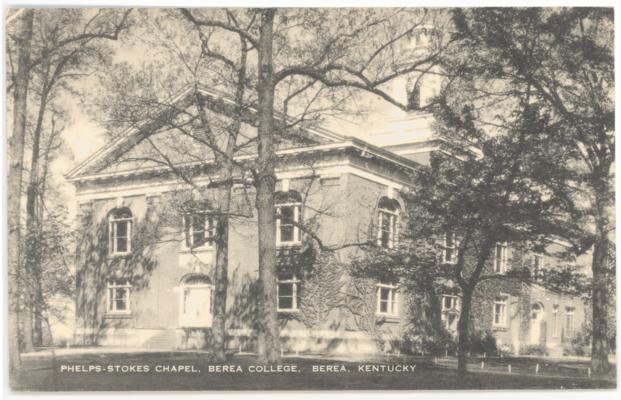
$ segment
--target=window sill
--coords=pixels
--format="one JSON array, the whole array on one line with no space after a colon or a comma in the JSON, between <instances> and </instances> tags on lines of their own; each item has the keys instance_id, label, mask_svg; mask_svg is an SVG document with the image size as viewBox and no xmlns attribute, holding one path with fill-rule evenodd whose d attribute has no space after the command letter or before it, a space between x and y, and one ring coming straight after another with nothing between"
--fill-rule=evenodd
<instances>
[{"instance_id":1,"label":"window sill","mask_svg":"<svg viewBox=\"0 0 621 400\"><path fill-rule=\"evenodd\" d=\"M377 322L386 323L399 323L402 319L398 316L380 313L376 313Z\"/></svg>"},{"instance_id":2,"label":"window sill","mask_svg":"<svg viewBox=\"0 0 621 400\"><path fill-rule=\"evenodd\" d=\"M297 242L293 242L277 243L276 246L277 249L284 248L289 248L300 247L302 244L301 240Z\"/></svg>"},{"instance_id":3,"label":"window sill","mask_svg":"<svg viewBox=\"0 0 621 400\"><path fill-rule=\"evenodd\" d=\"M199 253L210 252L215 250L215 246L208 246L210 247L205 247L187 248L183 248L178 252L181 253L185 254L194 253Z\"/></svg>"},{"instance_id":4,"label":"window sill","mask_svg":"<svg viewBox=\"0 0 621 400\"><path fill-rule=\"evenodd\" d=\"M108 254L107 259L125 258L129 257L133 254L130 252L126 253L120 253Z\"/></svg>"},{"instance_id":5,"label":"window sill","mask_svg":"<svg viewBox=\"0 0 621 400\"><path fill-rule=\"evenodd\" d=\"M132 313L130 312L107 312L104 317L107 319L128 319L132 318Z\"/></svg>"},{"instance_id":6,"label":"window sill","mask_svg":"<svg viewBox=\"0 0 621 400\"><path fill-rule=\"evenodd\" d=\"M492 327L494 331L508 331L509 328L507 326L501 325L496 325Z\"/></svg>"},{"instance_id":7,"label":"window sill","mask_svg":"<svg viewBox=\"0 0 621 400\"><path fill-rule=\"evenodd\" d=\"M299 309L280 309L276 311L278 312L276 313L281 314L297 314L300 312Z\"/></svg>"}]
</instances>

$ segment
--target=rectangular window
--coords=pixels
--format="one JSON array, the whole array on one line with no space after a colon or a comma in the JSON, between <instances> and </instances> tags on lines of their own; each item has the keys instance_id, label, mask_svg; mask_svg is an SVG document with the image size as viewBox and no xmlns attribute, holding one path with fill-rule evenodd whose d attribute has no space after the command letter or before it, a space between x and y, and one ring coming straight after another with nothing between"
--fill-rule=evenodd
<instances>
[{"instance_id":1,"label":"rectangular window","mask_svg":"<svg viewBox=\"0 0 621 400\"><path fill-rule=\"evenodd\" d=\"M533 257L533 263L532 261L533 266L532 275L533 278L537 278L540 274L544 266L544 256L540 254L535 254Z\"/></svg>"},{"instance_id":2,"label":"rectangular window","mask_svg":"<svg viewBox=\"0 0 621 400\"><path fill-rule=\"evenodd\" d=\"M277 307L278 311L298 311L301 301L301 292L300 281L294 276L279 280L277 286L277 294L278 302Z\"/></svg>"},{"instance_id":3,"label":"rectangular window","mask_svg":"<svg viewBox=\"0 0 621 400\"><path fill-rule=\"evenodd\" d=\"M459 243L456 237L455 233L448 232L444 235L443 252L442 260L444 263L453 264L457 262Z\"/></svg>"},{"instance_id":4,"label":"rectangular window","mask_svg":"<svg viewBox=\"0 0 621 400\"><path fill-rule=\"evenodd\" d=\"M184 216L185 248L189 249L205 247L213 244L216 236L216 224L215 217L207 213L197 213Z\"/></svg>"},{"instance_id":5,"label":"rectangular window","mask_svg":"<svg viewBox=\"0 0 621 400\"><path fill-rule=\"evenodd\" d=\"M495 244L494 255L494 265L493 265L495 273L502 273L506 272L507 268L507 244Z\"/></svg>"},{"instance_id":6,"label":"rectangular window","mask_svg":"<svg viewBox=\"0 0 621 400\"><path fill-rule=\"evenodd\" d=\"M131 252L131 218L126 218L122 219L113 219L110 223L110 246L111 254L126 254Z\"/></svg>"},{"instance_id":7,"label":"rectangular window","mask_svg":"<svg viewBox=\"0 0 621 400\"><path fill-rule=\"evenodd\" d=\"M558 312L559 308L557 304L553 306L552 315L552 329L553 337L558 337L559 333L559 329Z\"/></svg>"},{"instance_id":8,"label":"rectangular window","mask_svg":"<svg viewBox=\"0 0 621 400\"><path fill-rule=\"evenodd\" d=\"M397 286L393 285L381 283L377 285L377 314L382 315L394 316L398 316L398 299Z\"/></svg>"},{"instance_id":9,"label":"rectangular window","mask_svg":"<svg viewBox=\"0 0 621 400\"><path fill-rule=\"evenodd\" d=\"M397 230L397 217L396 213L386 210L380 210L378 213L378 224L379 228L378 233L378 246L386 248L393 248L395 241Z\"/></svg>"},{"instance_id":10,"label":"rectangular window","mask_svg":"<svg viewBox=\"0 0 621 400\"><path fill-rule=\"evenodd\" d=\"M460 300L458 296L448 295L443 295L442 298L442 311L459 310L460 308Z\"/></svg>"},{"instance_id":11,"label":"rectangular window","mask_svg":"<svg viewBox=\"0 0 621 400\"><path fill-rule=\"evenodd\" d=\"M276 206L276 235L277 245L288 245L300 243L300 231L299 227L301 208L299 204L293 204L289 205L285 204Z\"/></svg>"},{"instance_id":12,"label":"rectangular window","mask_svg":"<svg viewBox=\"0 0 621 400\"><path fill-rule=\"evenodd\" d=\"M126 314L130 312L130 299L131 285L127 279L114 279L108 281L108 286L107 309L108 313L117 314Z\"/></svg>"},{"instance_id":13,"label":"rectangular window","mask_svg":"<svg viewBox=\"0 0 621 400\"><path fill-rule=\"evenodd\" d=\"M460 300L458 296L450 295L443 295L441 299L441 309L442 311L441 318L443 325L447 331L452 332L456 331L460 308Z\"/></svg>"},{"instance_id":14,"label":"rectangular window","mask_svg":"<svg viewBox=\"0 0 621 400\"><path fill-rule=\"evenodd\" d=\"M506 317L507 301L506 297L497 297L494 302L493 315L493 326L503 327L506 326Z\"/></svg>"},{"instance_id":15,"label":"rectangular window","mask_svg":"<svg viewBox=\"0 0 621 400\"><path fill-rule=\"evenodd\" d=\"M573 337L574 329L574 310L576 310L572 307L566 307L565 319L564 334L565 338L569 338Z\"/></svg>"}]
</instances>

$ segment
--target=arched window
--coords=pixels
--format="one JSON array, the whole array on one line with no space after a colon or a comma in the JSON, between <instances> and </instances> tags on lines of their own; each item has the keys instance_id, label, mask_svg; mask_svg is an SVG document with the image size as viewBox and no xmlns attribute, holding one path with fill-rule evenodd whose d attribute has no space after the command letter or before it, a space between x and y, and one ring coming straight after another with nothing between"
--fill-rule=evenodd
<instances>
[{"instance_id":1,"label":"arched window","mask_svg":"<svg viewBox=\"0 0 621 400\"><path fill-rule=\"evenodd\" d=\"M400 209L399 203L395 200L387 197L382 197L378 204L378 232L377 245L386 248L393 248L397 238L398 232L398 220Z\"/></svg>"},{"instance_id":2,"label":"arched window","mask_svg":"<svg viewBox=\"0 0 621 400\"><path fill-rule=\"evenodd\" d=\"M129 208L113 209L109 215L109 253L112 255L122 255L131 253L131 243L132 221L133 219L132 214Z\"/></svg>"},{"instance_id":3,"label":"arched window","mask_svg":"<svg viewBox=\"0 0 621 400\"><path fill-rule=\"evenodd\" d=\"M277 192L275 198L276 220L276 242L277 246L297 245L301 242L300 228L301 218L301 197L299 193L295 191L288 191L286 192Z\"/></svg>"}]
</instances>

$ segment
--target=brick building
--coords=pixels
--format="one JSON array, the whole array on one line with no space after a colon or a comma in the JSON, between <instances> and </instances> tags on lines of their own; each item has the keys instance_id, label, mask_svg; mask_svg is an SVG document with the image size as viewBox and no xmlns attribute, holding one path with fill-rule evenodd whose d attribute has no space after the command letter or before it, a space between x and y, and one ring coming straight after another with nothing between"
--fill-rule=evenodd
<instances>
[{"instance_id":1,"label":"brick building","mask_svg":"<svg viewBox=\"0 0 621 400\"><path fill-rule=\"evenodd\" d=\"M211 154L207 147L189 137L151 122L118 137L69 173L68 179L75 185L82 233L78 251L78 286L75 339L76 343L155 348L189 348L203 346L212 320L212 281L215 249L213 243L214 223L209 211L215 207L215 189L208 185L219 169L213 158L193 156ZM386 122L385 130L364 140L319 129L302 130L278 143L276 211L279 260L278 306L285 351L318 351L343 354L356 354L390 350L401 341L409 326L406 294L398 285L356 280L334 265L344 265L358 250L349 244L371 242L390 248L397 237L405 208L400 193L409 186L408 174L427 161L431 152L441 150L441 139L430 133L428 115L414 112ZM554 352L583 325L585 308L581 301L551 292L537 286L502 282L476 298L476 328L493 332L500 345L517 352L529 345L543 346ZM254 337L252 315L254 282L258 274L256 213L253 213L254 190L247 176L239 171L233 191L233 217L230 223L229 254L228 332L230 349L252 349ZM553 262L535 254L515 255L510 246L498 245L492 267L500 272L514 265L534 267ZM227 120L226 95L204 88L199 91L213 118ZM443 320L448 330L455 330L460 301L458 296L446 295L441 298ZM197 192L156 157L161 157L190 173L194 184L203 188ZM241 163L253 159L254 145L241 146L236 159ZM242 136L250 144L255 131L251 118L244 121ZM319 238L323 246L341 248L328 256L316 252L314 240ZM190 89L175 99L175 104L184 106L194 94ZM304 264L312 261L316 272L311 279L303 272ZM418 94L417 101L424 101L426 93ZM304 232L297 225L302 223L311 235Z\"/></svg>"}]
</instances>

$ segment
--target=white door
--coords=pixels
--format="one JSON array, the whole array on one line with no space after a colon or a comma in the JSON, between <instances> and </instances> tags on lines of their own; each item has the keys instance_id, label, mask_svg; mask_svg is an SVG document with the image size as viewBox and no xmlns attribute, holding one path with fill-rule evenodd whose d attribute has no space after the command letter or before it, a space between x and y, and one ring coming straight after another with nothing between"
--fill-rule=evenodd
<instances>
[{"instance_id":1,"label":"white door","mask_svg":"<svg viewBox=\"0 0 621 400\"><path fill-rule=\"evenodd\" d=\"M180 318L180 323L181 327L198 328L211 327L212 323L211 300L211 286L200 285L202 286L188 286L182 287L182 299Z\"/></svg>"},{"instance_id":2,"label":"white door","mask_svg":"<svg viewBox=\"0 0 621 400\"><path fill-rule=\"evenodd\" d=\"M530 335L530 343L533 345L539 345L542 341L542 330L543 314L543 310L542 306L538 304L533 304L531 312Z\"/></svg>"}]
</instances>

